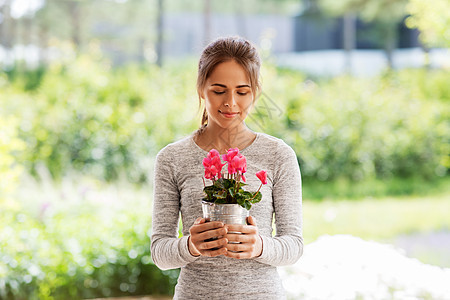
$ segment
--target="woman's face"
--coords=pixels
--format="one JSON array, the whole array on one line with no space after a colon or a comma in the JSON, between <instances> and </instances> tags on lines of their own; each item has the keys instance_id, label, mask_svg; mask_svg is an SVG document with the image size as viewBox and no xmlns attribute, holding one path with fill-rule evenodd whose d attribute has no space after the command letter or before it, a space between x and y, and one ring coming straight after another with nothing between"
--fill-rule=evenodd
<instances>
[{"instance_id":1,"label":"woman's face","mask_svg":"<svg viewBox=\"0 0 450 300\"><path fill-rule=\"evenodd\" d=\"M208 116L208 123L214 123L223 128L231 128L242 125L252 105L253 97L250 81L244 68L233 60L217 64L206 81L204 88L201 92L201 96L205 101L205 105Z\"/></svg>"}]
</instances>

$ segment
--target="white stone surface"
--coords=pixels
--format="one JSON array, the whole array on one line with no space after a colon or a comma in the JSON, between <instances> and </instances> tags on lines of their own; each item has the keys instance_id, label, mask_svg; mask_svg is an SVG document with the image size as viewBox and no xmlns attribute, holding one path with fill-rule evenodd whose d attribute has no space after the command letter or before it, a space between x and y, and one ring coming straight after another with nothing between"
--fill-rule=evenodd
<instances>
[{"instance_id":1,"label":"white stone surface","mask_svg":"<svg viewBox=\"0 0 450 300\"><path fill-rule=\"evenodd\" d=\"M280 274L289 299L331 299L335 300L346 299L431 299L443 300L450 299L450 269L424 264L416 259L406 257L401 250L387 244L382 244L372 241L366 241L360 238L348 235L337 235L333 236L322 236L314 242L305 246L303 257L294 265L279 268Z\"/></svg>"}]
</instances>

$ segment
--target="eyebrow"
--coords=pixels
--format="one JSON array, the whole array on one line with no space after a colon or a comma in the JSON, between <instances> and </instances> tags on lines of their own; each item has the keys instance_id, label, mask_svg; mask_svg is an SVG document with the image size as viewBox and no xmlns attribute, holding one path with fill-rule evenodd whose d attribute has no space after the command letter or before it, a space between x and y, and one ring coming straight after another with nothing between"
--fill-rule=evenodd
<instances>
[{"instance_id":1,"label":"eyebrow","mask_svg":"<svg viewBox=\"0 0 450 300\"><path fill-rule=\"evenodd\" d=\"M225 88L227 88L227 86L222 84L216 83L211 85L212 86L219 86ZM237 87L235 88L249 87L250 89L250 86L246 84L242 85L235 86Z\"/></svg>"}]
</instances>

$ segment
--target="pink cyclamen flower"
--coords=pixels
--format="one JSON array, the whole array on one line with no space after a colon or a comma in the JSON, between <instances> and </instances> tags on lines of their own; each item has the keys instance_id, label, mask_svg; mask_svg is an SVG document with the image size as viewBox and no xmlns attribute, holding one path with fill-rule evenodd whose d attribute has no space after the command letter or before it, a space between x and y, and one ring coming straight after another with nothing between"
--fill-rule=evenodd
<instances>
[{"instance_id":1,"label":"pink cyclamen flower","mask_svg":"<svg viewBox=\"0 0 450 300\"><path fill-rule=\"evenodd\" d=\"M267 172L264 170L262 170L258 172L257 171L256 176L259 178L263 185L267 184Z\"/></svg>"},{"instance_id":2,"label":"pink cyclamen flower","mask_svg":"<svg viewBox=\"0 0 450 300\"><path fill-rule=\"evenodd\" d=\"M229 150L228 148L227 154L224 154L223 153L222 158L225 162L231 162L236 155L239 155L239 149L237 148L230 148Z\"/></svg>"},{"instance_id":3,"label":"pink cyclamen flower","mask_svg":"<svg viewBox=\"0 0 450 300\"><path fill-rule=\"evenodd\" d=\"M207 155L207 157L211 158L216 157L220 157L220 156L219 152L215 149L211 149Z\"/></svg>"},{"instance_id":4,"label":"pink cyclamen flower","mask_svg":"<svg viewBox=\"0 0 450 300\"><path fill-rule=\"evenodd\" d=\"M222 176L221 172L223 167L226 164L222 164L219 153L216 149L212 149L208 154L203 160L203 165L205 168L205 178L208 179L220 179Z\"/></svg>"},{"instance_id":5,"label":"pink cyclamen flower","mask_svg":"<svg viewBox=\"0 0 450 300\"><path fill-rule=\"evenodd\" d=\"M234 157L229 163L228 161L228 171L230 174L234 174L238 173L242 175L243 174L246 172L247 168L246 162L246 158L241 154L239 154L235 156Z\"/></svg>"},{"instance_id":6,"label":"pink cyclamen flower","mask_svg":"<svg viewBox=\"0 0 450 300\"><path fill-rule=\"evenodd\" d=\"M242 181L245 182L246 182L246 178L244 174L242 174L241 177Z\"/></svg>"}]
</instances>

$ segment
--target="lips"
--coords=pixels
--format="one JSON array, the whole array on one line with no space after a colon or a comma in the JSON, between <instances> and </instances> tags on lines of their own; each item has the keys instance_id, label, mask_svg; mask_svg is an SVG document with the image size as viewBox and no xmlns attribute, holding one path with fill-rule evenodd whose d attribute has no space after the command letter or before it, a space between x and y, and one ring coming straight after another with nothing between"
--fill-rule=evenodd
<instances>
[{"instance_id":1,"label":"lips","mask_svg":"<svg viewBox=\"0 0 450 300\"><path fill-rule=\"evenodd\" d=\"M238 113L239 112L228 112L220 111L219 109L219 111L223 116L227 118L231 118L235 117Z\"/></svg>"}]
</instances>

